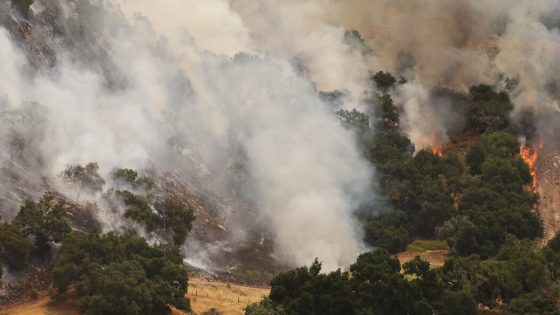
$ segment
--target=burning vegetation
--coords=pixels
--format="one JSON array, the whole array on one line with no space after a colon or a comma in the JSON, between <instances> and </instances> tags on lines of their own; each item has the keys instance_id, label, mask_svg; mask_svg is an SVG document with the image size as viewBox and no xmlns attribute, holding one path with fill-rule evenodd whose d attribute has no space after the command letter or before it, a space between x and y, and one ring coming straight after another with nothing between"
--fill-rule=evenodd
<instances>
[{"instance_id":1,"label":"burning vegetation","mask_svg":"<svg viewBox=\"0 0 560 315\"><path fill-rule=\"evenodd\" d=\"M431 152L435 155L442 157L444 152L443 145L443 140L442 142L441 137L438 132L434 132L432 139Z\"/></svg>"},{"instance_id":2,"label":"burning vegetation","mask_svg":"<svg viewBox=\"0 0 560 315\"><path fill-rule=\"evenodd\" d=\"M543 143L541 142L538 147L533 149L530 145L525 145L521 146L520 151L520 155L522 159L527 165L529 168L532 179L531 187L533 192L537 192L537 184L538 184L536 168L536 162L538 158L539 152L543 148Z\"/></svg>"},{"instance_id":3,"label":"burning vegetation","mask_svg":"<svg viewBox=\"0 0 560 315\"><path fill-rule=\"evenodd\" d=\"M432 146L431 150L434 155L443 156L444 151L443 150L443 146L439 141Z\"/></svg>"}]
</instances>

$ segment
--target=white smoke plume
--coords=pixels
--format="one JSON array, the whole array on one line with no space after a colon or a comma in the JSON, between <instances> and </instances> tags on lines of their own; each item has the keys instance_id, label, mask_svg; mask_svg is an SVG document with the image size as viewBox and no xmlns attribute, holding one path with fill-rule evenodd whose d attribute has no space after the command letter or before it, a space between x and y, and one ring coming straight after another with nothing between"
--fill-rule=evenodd
<instances>
[{"instance_id":1,"label":"white smoke plume","mask_svg":"<svg viewBox=\"0 0 560 315\"><path fill-rule=\"evenodd\" d=\"M172 152L166 140L177 135L186 143L190 163L207 170L221 188L220 181L235 165L245 175L243 195L261 210L252 222L237 222L237 228L262 224L268 228L275 244L275 256L281 262L292 265L307 264L318 256L328 269L348 266L365 247L362 243L360 228L352 213L368 195L372 173L354 143L352 134L341 126L329 108L319 100L313 83L295 71L291 59L283 56L236 54L243 51L256 52L250 45L239 16L223 1L196 2L119 2L122 13L116 3L80 1L60 2L46 0L35 3L45 13L52 7L59 9L55 22L61 35L45 38L56 54L54 67L34 67L23 59L24 53L4 31L0 38L0 47L4 60L14 60L1 72L2 92L6 95L2 111L38 109L41 114L35 131L25 123L21 123L22 133L35 141L43 174L54 183L65 165L97 161L106 179L113 168L123 166L141 169L151 163L164 168ZM228 21L225 25L214 26L201 14L214 14L217 19ZM115 216L104 216L116 229ZM36 36L51 31L36 29Z\"/></svg>"},{"instance_id":2,"label":"white smoke plume","mask_svg":"<svg viewBox=\"0 0 560 315\"><path fill-rule=\"evenodd\" d=\"M5 123L0 129L3 144L8 148L12 131L25 137L35 165L53 182L64 165L97 161L106 176L112 168L123 166L141 169L149 164L179 168L193 167L214 180L215 190L229 190L227 177L232 177L236 191L260 209L252 222L234 222L233 230L263 223L274 237L276 258L287 264L305 264L318 256L328 269L348 265L364 247L352 212L373 192L369 185L373 173L352 141L352 135L338 124L330 109L318 100L317 91L350 91L346 107L358 107L364 91L372 87L371 74L385 69L410 81L391 92L402 110L403 129L421 149L435 133L456 128L459 109L453 99L437 92L441 89L465 93L470 85L481 83L503 85L504 78L519 80L512 92L516 116L526 107L545 117L557 112L560 84L557 74L560 55L560 4L553 0L523 2L512 0L432 0L262 1L238 0L104 0L36 0L33 6L36 27L22 39L0 32L0 57L5 64L0 71L0 106ZM349 30L358 30L371 50L352 47L345 36ZM40 60L44 59L49 67L26 61L23 51L27 44ZM179 158L167 144L169 138L178 139L184 147ZM45 43L53 51L31 44L35 41ZM8 164L11 158L6 150L1 163ZM1 3L2 12L9 12L8 5Z\"/></svg>"}]
</instances>

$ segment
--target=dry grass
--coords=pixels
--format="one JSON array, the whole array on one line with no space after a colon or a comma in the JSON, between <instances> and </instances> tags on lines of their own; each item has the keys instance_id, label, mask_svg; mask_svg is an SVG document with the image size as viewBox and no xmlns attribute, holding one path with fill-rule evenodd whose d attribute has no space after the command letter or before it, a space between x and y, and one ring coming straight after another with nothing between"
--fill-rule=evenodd
<instances>
[{"instance_id":1,"label":"dry grass","mask_svg":"<svg viewBox=\"0 0 560 315\"><path fill-rule=\"evenodd\" d=\"M447 259L448 251L446 250L428 250L423 252L413 251L409 251L407 250L396 255L402 265L403 263L413 260L416 256L420 256L420 258L424 260L429 262L432 268L437 268L443 266L443 265Z\"/></svg>"},{"instance_id":2,"label":"dry grass","mask_svg":"<svg viewBox=\"0 0 560 315\"><path fill-rule=\"evenodd\" d=\"M191 279L189 282L189 287L187 295L191 302L192 309L195 313L200 314L212 308L217 309L227 315L240 315L244 314L244 308L249 304L257 302L269 294L270 288L258 288L225 283L219 282L209 281L198 279Z\"/></svg>"},{"instance_id":3,"label":"dry grass","mask_svg":"<svg viewBox=\"0 0 560 315\"><path fill-rule=\"evenodd\" d=\"M448 252L448 246L445 241L431 240L422 240L418 239L420 240L416 240L408 246L406 251L397 254L396 256L399 260L401 264L409 261L413 259L417 256L420 256L420 258L429 262L431 267L434 268L440 267L444 264L447 259Z\"/></svg>"},{"instance_id":4,"label":"dry grass","mask_svg":"<svg viewBox=\"0 0 560 315\"><path fill-rule=\"evenodd\" d=\"M0 308L0 315L78 315L79 313L73 306L71 301L53 301L50 295L46 294L42 294L38 299L24 303L4 308Z\"/></svg>"},{"instance_id":5,"label":"dry grass","mask_svg":"<svg viewBox=\"0 0 560 315\"><path fill-rule=\"evenodd\" d=\"M269 295L270 289L266 288L258 288L220 282L203 280L194 278L189 280L189 289L187 295L191 302L192 309L195 314L200 314L212 308L217 309L226 315L240 315L244 314L244 309L248 304L260 301L263 297ZM72 301L53 301L50 295L44 293L38 299L24 303L3 308L0 308L0 315L78 315L79 313L72 305ZM173 315L182 315L186 313L175 310L174 309Z\"/></svg>"}]
</instances>

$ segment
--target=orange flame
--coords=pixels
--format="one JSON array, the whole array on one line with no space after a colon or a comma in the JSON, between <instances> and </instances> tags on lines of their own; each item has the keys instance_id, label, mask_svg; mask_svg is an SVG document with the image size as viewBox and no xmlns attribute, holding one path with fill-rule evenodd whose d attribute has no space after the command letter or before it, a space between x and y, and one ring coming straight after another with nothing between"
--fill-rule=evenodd
<instances>
[{"instance_id":1,"label":"orange flame","mask_svg":"<svg viewBox=\"0 0 560 315\"><path fill-rule=\"evenodd\" d=\"M432 140L431 152L435 155L442 157L444 153L443 144L438 133L439 132L434 131L433 133Z\"/></svg>"},{"instance_id":2,"label":"orange flame","mask_svg":"<svg viewBox=\"0 0 560 315\"><path fill-rule=\"evenodd\" d=\"M528 165L532 179L532 191L535 192L537 191L537 181L536 166L536 162L538 157L539 149L542 148L542 141L538 148L533 150L530 146L524 146L520 148L520 155L524 162Z\"/></svg>"},{"instance_id":3,"label":"orange flame","mask_svg":"<svg viewBox=\"0 0 560 315\"><path fill-rule=\"evenodd\" d=\"M431 150L434 155L443 156L443 152L444 153L442 144L438 142L437 142L432 146Z\"/></svg>"}]
</instances>

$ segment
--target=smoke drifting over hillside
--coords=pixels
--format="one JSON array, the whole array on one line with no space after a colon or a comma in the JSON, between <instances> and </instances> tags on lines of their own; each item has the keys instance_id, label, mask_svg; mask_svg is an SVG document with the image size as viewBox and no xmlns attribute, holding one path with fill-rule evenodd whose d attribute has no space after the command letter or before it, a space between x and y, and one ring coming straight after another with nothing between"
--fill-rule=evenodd
<instances>
[{"instance_id":1,"label":"smoke drifting over hillside","mask_svg":"<svg viewBox=\"0 0 560 315\"><path fill-rule=\"evenodd\" d=\"M327 269L347 266L364 247L353 213L362 203L371 200L373 172L354 144L353 135L338 123L332 110L318 99L317 91L342 90L350 93L344 106L361 108L364 90L372 89L371 74L386 69L409 80L392 92L402 110L403 128L419 148L429 145L434 132L447 131L460 125L457 103L435 90L443 88L464 93L471 84L488 83L504 88L509 81L519 81L511 90L517 113L528 107L535 111L537 118L558 112L560 42L557 1L542 0L524 3L512 0L487 1L355 0L340 1L160 0L66 1L36 0L33 5L32 32L20 39L4 29L0 34L0 60L5 61L0 71L1 142L9 149L15 133L26 140L25 158L53 182L66 164L98 162L106 176L114 167L144 168L150 163L162 168L192 168L213 182L211 187L261 209L252 222L231 222L233 231L264 224L273 236L278 260L300 266L319 256ZM358 30L365 42L354 45L348 42L347 31ZM0 4L5 19L17 16L6 1ZM8 164L13 158L8 149L3 150L2 164ZM26 46L34 57L25 59ZM8 218L15 209L3 210Z\"/></svg>"}]
</instances>

